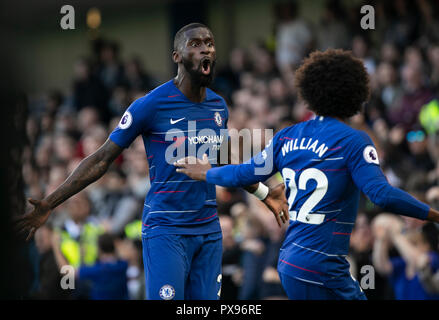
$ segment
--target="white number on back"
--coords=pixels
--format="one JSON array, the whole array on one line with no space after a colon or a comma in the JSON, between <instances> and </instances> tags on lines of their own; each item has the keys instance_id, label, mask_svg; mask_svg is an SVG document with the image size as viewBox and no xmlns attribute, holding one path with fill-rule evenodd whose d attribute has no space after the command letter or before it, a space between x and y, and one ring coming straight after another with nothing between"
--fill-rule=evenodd
<instances>
[{"instance_id":1,"label":"white number on back","mask_svg":"<svg viewBox=\"0 0 439 320\"><path fill-rule=\"evenodd\" d=\"M300 175L298 182L300 188L297 188L295 180L296 174L294 170L287 168L283 168L282 173L286 187L290 189L290 194L288 198L288 202L291 209L297 195L298 189L306 190L307 182L311 179L316 180L317 185L314 191L310 196L303 204L298 213L293 210L289 212L290 220L311 224L321 224L325 218L325 214L310 213L313 209L322 199L325 195L328 189L328 180L326 176L322 171L315 168L310 168L303 171Z\"/></svg>"}]
</instances>

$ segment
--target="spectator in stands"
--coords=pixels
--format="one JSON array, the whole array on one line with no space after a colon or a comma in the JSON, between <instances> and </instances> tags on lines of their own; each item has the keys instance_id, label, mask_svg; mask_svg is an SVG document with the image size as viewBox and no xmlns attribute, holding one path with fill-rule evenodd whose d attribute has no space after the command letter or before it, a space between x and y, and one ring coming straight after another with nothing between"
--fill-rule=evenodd
<instances>
[{"instance_id":1,"label":"spectator in stands","mask_svg":"<svg viewBox=\"0 0 439 320\"><path fill-rule=\"evenodd\" d=\"M127 275L127 282L128 292L130 300L145 300L145 277L143 269L142 246L140 235L139 237L134 239L127 237L117 239L115 243L116 247L117 255L123 260L128 262Z\"/></svg>"},{"instance_id":2,"label":"spectator in stands","mask_svg":"<svg viewBox=\"0 0 439 320\"><path fill-rule=\"evenodd\" d=\"M369 74L375 74L376 64L374 57L371 55L369 42L368 40L365 36L361 35L357 35L353 37L351 47L352 45L352 52L354 56L360 59L362 59L365 66Z\"/></svg>"},{"instance_id":3,"label":"spectator in stands","mask_svg":"<svg viewBox=\"0 0 439 320\"><path fill-rule=\"evenodd\" d=\"M67 201L67 209L68 217L63 223L61 229L56 231L60 234L61 239L60 244L60 250L70 266L78 267L82 264L90 265L94 264L98 256L98 252L97 241L98 237L103 231L102 227L98 224L97 219L92 216L92 209L91 204L87 195L84 191L82 191Z\"/></svg>"},{"instance_id":4,"label":"spectator in stands","mask_svg":"<svg viewBox=\"0 0 439 320\"><path fill-rule=\"evenodd\" d=\"M73 137L63 133L61 133L54 136L54 156L56 160L63 162L67 162L75 156L76 152L76 142L74 138Z\"/></svg>"},{"instance_id":5,"label":"spectator in stands","mask_svg":"<svg viewBox=\"0 0 439 320\"><path fill-rule=\"evenodd\" d=\"M384 104L387 111L388 112L394 108L401 97L402 93L402 88L399 83L398 73L395 67L392 63L388 62L382 62L378 65L377 72L377 81L379 96L381 100Z\"/></svg>"},{"instance_id":6,"label":"spectator in stands","mask_svg":"<svg viewBox=\"0 0 439 320\"><path fill-rule=\"evenodd\" d=\"M431 90L426 86L423 71L423 66L417 63L411 63L403 65L402 73L402 77L404 88L404 92L400 104L388 114L392 124L401 126L408 132L412 127L418 123L418 116L422 106L429 102L433 97Z\"/></svg>"},{"instance_id":7,"label":"spectator in stands","mask_svg":"<svg viewBox=\"0 0 439 320\"><path fill-rule=\"evenodd\" d=\"M145 149L143 143L143 141L140 137L135 140L130 149L125 151L123 165L122 163L121 168L127 175L127 186L132 192L135 198L143 204L143 202L150 188L150 175L154 178L155 172L155 167L148 168L148 163L145 157Z\"/></svg>"},{"instance_id":8,"label":"spectator in stands","mask_svg":"<svg viewBox=\"0 0 439 320\"><path fill-rule=\"evenodd\" d=\"M223 248L222 271L221 300L236 300L238 297L239 288L241 284L242 278L241 258L242 252L238 243L235 238L234 230L235 226L235 221L231 216L223 214L219 216L221 226L223 238Z\"/></svg>"},{"instance_id":9,"label":"spectator in stands","mask_svg":"<svg viewBox=\"0 0 439 320\"><path fill-rule=\"evenodd\" d=\"M40 255L39 262L39 270L38 279L39 285L37 291L33 294L32 298L54 300L69 299L70 295L69 290L63 290L61 286L61 274L58 267L52 247L53 230L50 224L46 224L38 229L35 235L35 243Z\"/></svg>"},{"instance_id":10,"label":"spectator in stands","mask_svg":"<svg viewBox=\"0 0 439 320\"><path fill-rule=\"evenodd\" d=\"M319 26L318 26L320 31L317 34L317 49L321 51L331 48L341 48L343 49L347 47L349 42L349 31L344 21L346 14L344 11L344 9L337 0L330 0L326 2Z\"/></svg>"},{"instance_id":11,"label":"spectator in stands","mask_svg":"<svg viewBox=\"0 0 439 320\"><path fill-rule=\"evenodd\" d=\"M408 158L409 158L411 162L411 166L412 170L408 168L411 172L418 170L424 171L426 173L435 168L435 164L428 151L428 138L426 132L417 126L412 130L408 132L406 136L408 147L410 153Z\"/></svg>"},{"instance_id":12,"label":"spectator in stands","mask_svg":"<svg viewBox=\"0 0 439 320\"><path fill-rule=\"evenodd\" d=\"M121 260L117 257L115 248L114 237L108 234L101 234L98 239L98 260L92 266L82 265L75 270L76 281L87 282L90 286L89 298L93 300L128 300L127 277L127 269L128 265L126 261ZM63 254L59 248L60 239L59 234L55 234L53 240L53 248L59 269L68 264Z\"/></svg>"},{"instance_id":13,"label":"spectator in stands","mask_svg":"<svg viewBox=\"0 0 439 320\"><path fill-rule=\"evenodd\" d=\"M124 231L124 227L130 222L136 219L141 211L141 207L142 203L139 203L127 185L127 178L125 173L121 169L111 168L107 173L103 179L105 180L102 184L103 188L100 200L95 199L94 205L95 203L96 212L95 216L106 231L114 235L121 235Z\"/></svg>"},{"instance_id":14,"label":"spectator in stands","mask_svg":"<svg viewBox=\"0 0 439 320\"><path fill-rule=\"evenodd\" d=\"M146 93L157 86L158 82L149 74L144 70L141 61L138 57L133 57L128 60L125 64L123 79L122 81L126 87L130 90L139 91Z\"/></svg>"},{"instance_id":15,"label":"spectator in stands","mask_svg":"<svg viewBox=\"0 0 439 320\"><path fill-rule=\"evenodd\" d=\"M86 132L92 128L100 124L101 121L99 111L95 108L91 106L84 106L79 112L77 116L77 124L78 130L82 133Z\"/></svg>"},{"instance_id":16,"label":"spectator in stands","mask_svg":"<svg viewBox=\"0 0 439 320\"><path fill-rule=\"evenodd\" d=\"M359 212L351 236L349 260L351 264L351 274L360 282L363 275L361 271L364 266L369 266L373 265L372 257L373 241L374 241L368 216L364 212ZM364 290L368 300L374 300L391 298L392 296L391 290L385 277L381 276L379 273L375 273L374 286L371 290Z\"/></svg>"},{"instance_id":17,"label":"spectator in stands","mask_svg":"<svg viewBox=\"0 0 439 320\"><path fill-rule=\"evenodd\" d=\"M434 272L431 266L430 259L425 258L420 261L419 268L419 277L422 284L425 290L430 294L435 294L439 295L439 271ZM432 206L439 209L439 187L436 186L431 188L427 193L426 198L427 202ZM438 241L438 236L439 230L437 225L430 224L429 233L431 241L436 250L439 249L437 245Z\"/></svg>"},{"instance_id":18,"label":"spectator in stands","mask_svg":"<svg viewBox=\"0 0 439 320\"><path fill-rule=\"evenodd\" d=\"M103 43L103 45L100 49L99 58L99 63L97 67L97 75L101 82L107 90L110 93L115 87L123 82L124 69L123 65L119 60L119 47L117 43L108 41Z\"/></svg>"},{"instance_id":19,"label":"spectator in stands","mask_svg":"<svg viewBox=\"0 0 439 320\"><path fill-rule=\"evenodd\" d=\"M433 45L428 48L428 52L427 54L429 63L431 67L429 77L429 81L430 79L431 86L435 91L437 93L439 89L439 44L434 44L436 45Z\"/></svg>"},{"instance_id":20,"label":"spectator in stands","mask_svg":"<svg viewBox=\"0 0 439 320\"><path fill-rule=\"evenodd\" d=\"M373 259L376 270L382 274L388 276L394 290L395 298L399 300L435 300L439 299L439 294L429 294L423 287L419 278L419 269L424 266L426 259L434 273L439 269L439 254L436 252L427 239L425 233L420 230L412 229L404 234L403 229L403 222L398 218L391 215L381 215L374 220L374 230L375 240L373 252ZM388 252L391 244L397 249L401 256L390 258Z\"/></svg>"},{"instance_id":21,"label":"spectator in stands","mask_svg":"<svg viewBox=\"0 0 439 320\"><path fill-rule=\"evenodd\" d=\"M258 219L252 215L247 215L245 227L243 234L243 240L241 243L240 247L242 251L242 263L243 273L242 284L239 291L238 298L240 300L260 299L260 288L262 276L264 268L264 253L266 248L265 243L264 227Z\"/></svg>"},{"instance_id":22,"label":"spectator in stands","mask_svg":"<svg viewBox=\"0 0 439 320\"><path fill-rule=\"evenodd\" d=\"M108 116L107 104L108 98L108 94L100 79L93 74L90 63L86 58L81 58L75 63L74 69L73 96L73 103L74 109L78 111L87 106L95 106L99 111L100 115L103 120L106 120Z\"/></svg>"},{"instance_id":23,"label":"spectator in stands","mask_svg":"<svg viewBox=\"0 0 439 320\"><path fill-rule=\"evenodd\" d=\"M299 14L299 5L295 2L291 2L287 3L281 3L277 4L276 9L278 17L278 21L276 37L276 61L277 65L280 70L288 70L299 65L310 47L312 39L312 35L311 30L308 25Z\"/></svg>"}]
</instances>

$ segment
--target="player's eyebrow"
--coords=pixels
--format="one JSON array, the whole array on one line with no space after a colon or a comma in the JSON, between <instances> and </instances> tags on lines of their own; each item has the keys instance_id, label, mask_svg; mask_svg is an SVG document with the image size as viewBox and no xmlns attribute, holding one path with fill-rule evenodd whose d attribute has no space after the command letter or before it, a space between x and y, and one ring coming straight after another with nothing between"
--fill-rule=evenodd
<instances>
[{"instance_id":1,"label":"player's eyebrow","mask_svg":"<svg viewBox=\"0 0 439 320\"><path fill-rule=\"evenodd\" d=\"M209 35L205 37L201 36L194 36L187 39L187 42L195 41L199 40L197 41L214 41L213 37L210 35Z\"/></svg>"},{"instance_id":2,"label":"player's eyebrow","mask_svg":"<svg viewBox=\"0 0 439 320\"><path fill-rule=\"evenodd\" d=\"M195 33L197 34L191 34L189 36L187 32L186 34L187 42L194 41L192 40L210 41L214 41L214 39L213 35L210 30L204 30L208 32L206 33L203 31Z\"/></svg>"}]
</instances>

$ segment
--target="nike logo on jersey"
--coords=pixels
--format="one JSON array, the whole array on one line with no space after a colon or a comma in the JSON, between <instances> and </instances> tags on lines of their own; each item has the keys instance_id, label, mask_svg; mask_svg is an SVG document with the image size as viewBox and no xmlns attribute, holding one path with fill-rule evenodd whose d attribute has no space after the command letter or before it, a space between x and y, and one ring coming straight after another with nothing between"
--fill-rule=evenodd
<instances>
[{"instance_id":1,"label":"nike logo on jersey","mask_svg":"<svg viewBox=\"0 0 439 320\"><path fill-rule=\"evenodd\" d=\"M183 120L184 119L186 118L184 117L176 120L171 119L173 118L170 119L170 123L173 124L177 123Z\"/></svg>"}]
</instances>

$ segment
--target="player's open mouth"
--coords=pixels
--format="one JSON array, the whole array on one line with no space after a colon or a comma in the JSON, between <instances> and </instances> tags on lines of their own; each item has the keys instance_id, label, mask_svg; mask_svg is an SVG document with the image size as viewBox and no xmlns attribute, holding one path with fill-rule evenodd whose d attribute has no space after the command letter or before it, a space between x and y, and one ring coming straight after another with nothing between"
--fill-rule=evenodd
<instances>
[{"instance_id":1,"label":"player's open mouth","mask_svg":"<svg viewBox=\"0 0 439 320\"><path fill-rule=\"evenodd\" d=\"M204 75L209 75L211 71L211 62L209 58L206 58L201 61L202 68L201 69L201 70Z\"/></svg>"}]
</instances>

